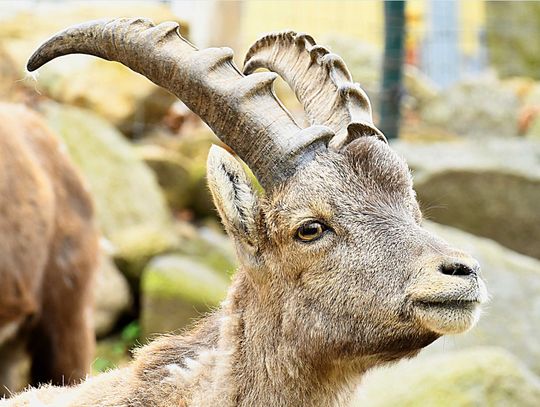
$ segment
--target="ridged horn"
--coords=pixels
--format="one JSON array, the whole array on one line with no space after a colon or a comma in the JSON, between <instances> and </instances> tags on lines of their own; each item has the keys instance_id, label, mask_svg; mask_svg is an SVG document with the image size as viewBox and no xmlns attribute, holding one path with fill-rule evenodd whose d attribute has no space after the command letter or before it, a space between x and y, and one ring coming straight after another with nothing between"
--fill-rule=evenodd
<instances>
[{"instance_id":1,"label":"ridged horn","mask_svg":"<svg viewBox=\"0 0 540 407\"><path fill-rule=\"evenodd\" d=\"M270 188L286 180L319 151L324 150L333 134L327 127L317 126L301 129L294 121L289 113L274 95L272 85L277 75L267 72L244 76L234 64L232 51L228 48L211 48L200 50L180 36L177 23L169 22L154 26L149 20L120 18L92 21L67 28L46 41L29 59L26 69L33 71L54 58L75 53L92 55L109 60L120 62L176 95L195 113L205 121L221 140L233 149L250 167L264 188Z\"/></svg>"},{"instance_id":2,"label":"ridged horn","mask_svg":"<svg viewBox=\"0 0 540 407\"><path fill-rule=\"evenodd\" d=\"M330 142L330 147L338 150L359 136L372 135L386 141L381 131L377 129L373 123L370 101L360 86L352 81L352 77L343 60L337 55L332 53L324 47L317 45L311 36L291 31L268 34L255 42L248 51L244 64L244 74L249 75L259 68L264 68L277 73L288 83L303 106L310 124L328 126L336 135Z\"/></svg>"}]
</instances>

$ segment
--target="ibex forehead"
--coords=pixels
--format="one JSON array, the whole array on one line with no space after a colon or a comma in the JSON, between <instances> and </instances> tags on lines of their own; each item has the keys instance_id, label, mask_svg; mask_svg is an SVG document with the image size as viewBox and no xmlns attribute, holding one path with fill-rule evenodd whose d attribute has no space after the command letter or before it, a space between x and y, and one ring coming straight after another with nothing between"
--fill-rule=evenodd
<instances>
[{"instance_id":1,"label":"ibex forehead","mask_svg":"<svg viewBox=\"0 0 540 407\"><path fill-rule=\"evenodd\" d=\"M400 214L404 212L414 213L415 217L419 215L412 187L411 175L405 162L385 143L374 137L364 137L352 143L342 153L329 150L321 154L307 166L301 170L278 190L269 197L270 215L283 227L294 228L298 223L308 218L315 218L330 221L347 213L361 213L367 208L369 212L394 213L398 210Z\"/></svg>"},{"instance_id":2,"label":"ibex forehead","mask_svg":"<svg viewBox=\"0 0 540 407\"><path fill-rule=\"evenodd\" d=\"M363 137L356 140L347 146L344 152L358 175L364 180L372 182L383 190L391 192L402 191L409 191L412 187L412 177L406 162L394 151L385 143L374 137Z\"/></svg>"},{"instance_id":3,"label":"ibex forehead","mask_svg":"<svg viewBox=\"0 0 540 407\"><path fill-rule=\"evenodd\" d=\"M404 160L400 157L385 143L374 137L362 137L353 142L340 152L328 150L318 155L315 160L295 175L273 195L274 203L288 206L292 204L284 197L293 195L306 197L306 202L313 201L310 206L319 205L318 200L323 201L332 205L332 201L339 201L354 190L360 197L365 194L370 195L388 192L391 193L402 192L409 196L412 185L412 178L408 167Z\"/></svg>"}]
</instances>

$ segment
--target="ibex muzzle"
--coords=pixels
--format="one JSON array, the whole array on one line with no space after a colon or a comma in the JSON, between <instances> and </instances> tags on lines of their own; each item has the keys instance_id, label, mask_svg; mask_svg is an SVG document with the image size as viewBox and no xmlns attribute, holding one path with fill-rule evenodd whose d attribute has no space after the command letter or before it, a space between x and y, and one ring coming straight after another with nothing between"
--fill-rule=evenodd
<instances>
[{"instance_id":1,"label":"ibex muzzle","mask_svg":"<svg viewBox=\"0 0 540 407\"><path fill-rule=\"evenodd\" d=\"M177 95L215 131L251 168L265 189L264 196L256 193L238 160L220 147L212 147L208 160L208 176L210 188L226 229L234 241L241 264L221 309L202 321L198 328L183 337L168 337L140 350L129 372L114 373L96 382L89 381L74 393L87 405L124 405L136 400L138 405L249 406L319 406L342 405L353 391L355 380L372 366L414 354L443 334L466 331L477 321L479 305L487 298L476 261L422 229L421 216L407 165L388 145L383 135L373 124L369 100L350 75L342 60L306 36L289 32L270 35L258 41L247 54L245 76L234 66L230 49L199 50L179 36L176 25L170 23L154 26L145 20L119 19L93 22L64 30L45 43L28 62L29 71L60 55L86 53L121 62ZM301 129L274 95L271 85L276 73L252 73L259 66L278 73L289 83L304 106L311 127Z\"/></svg>"}]
</instances>

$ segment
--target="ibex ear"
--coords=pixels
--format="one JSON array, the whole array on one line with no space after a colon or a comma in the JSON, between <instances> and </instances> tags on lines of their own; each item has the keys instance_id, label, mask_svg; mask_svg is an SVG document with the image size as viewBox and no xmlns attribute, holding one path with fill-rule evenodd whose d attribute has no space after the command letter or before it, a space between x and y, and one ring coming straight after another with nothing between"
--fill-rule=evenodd
<instances>
[{"instance_id":1,"label":"ibex ear","mask_svg":"<svg viewBox=\"0 0 540 407\"><path fill-rule=\"evenodd\" d=\"M239 162L228 152L224 149L215 145L210 148L207 163L207 175L209 187L225 228L238 245L239 255L253 257L257 251L257 234L258 200L246 173Z\"/></svg>"}]
</instances>

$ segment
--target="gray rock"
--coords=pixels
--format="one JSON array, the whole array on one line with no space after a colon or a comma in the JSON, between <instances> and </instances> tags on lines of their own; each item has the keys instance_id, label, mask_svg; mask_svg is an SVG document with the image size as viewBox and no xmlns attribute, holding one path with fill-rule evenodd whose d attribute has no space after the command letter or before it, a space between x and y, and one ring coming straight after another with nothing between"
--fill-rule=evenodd
<instances>
[{"instance_id":1,"label":"gray rock","mask_svg":"<svg viewBox=\"0 0 540 407\"><path fill-rule=\"evenodd\" d=\"M491 299L487 305L477 326L467 333L450 337L443 337L427 348L426 353L446 352L451 349L459 349L476 346L498 346L508 350L539 375L540 373L540 306L540 261L530 257L524 256L503 247L495 242L485 239L448 227L426 222L427 228L453 245L470 253L480 262Z\"/></svg>"},{"instance_id":2,"label":"gray rock","mask_svg":"<svg viewBox=\"0 0 540 407\"><path fill-rule=\"evenodd\" d=\"M167 149L160 146L147 144L147 145L138 146L136 150L141 159L152 169L163 192L169 207L174 210L181 210L190 207L192 199L192 175L187 160L184 160L182 156L171 149Z\"/></svg>"},{"instance_id":3,"label":"gray rock","mask_svg":"<svg viewBox=\"0 0 540 407\"><path fill-rule=\"evenodd\" d=\"M405 157L413 171L416 191L425 213L431 220L459 228L480 236L488 237L521 253L540 258L540 163L540 143L531 140L515 139L487 139L481 142L473 140L438 143L408 143L400 141L393 143L393 147Z\"/></svg>"},{"instance_id":4,"label":"gray rock","mask_svg":"<svg viewBox=\"0 0 540 407\"><path fill-rule=\"evenodd\" d=\"M128 310L132 303L132 299L128 283L124 276L118 270L110 258L103 254L100 259L100 263L96 277L94 298L95 304L95 312L94 319L96 335L102 337L110 333L118 319L124 312Z\"/></svg>"},{"instance_id":5,"label":"gray rock","mask_svg":"<svg viewBox=\"0 0 540 407\"><path fill-rule=\"evenodd\" d=\"M143 337L148 337L153 334L176 331L189 325L203 314L219 304L225 297L228 284L227 278L198 260L184 255L173 254L155 257L144 269L141 280L141 293L142 297L141 314L141 329Z\"/></svg>"},{"instance_id":6,"label":"gray rock","mask_svg":"<svg viewBox=\"0 0 540 407\"><path fill-rule=\"evenodd\" d=\"M143 141L135 148L139 155L153 170L170 206L174 210L188 210L198 217L216 216L216 211L206 182L206 162L209 149L212 144L221 144L219 140L206 125L201 125L198 118L196 124L188 123L181 129L180 134L176 134L161 130L155 130L148 133Z\"/></svg>"},{"instance_id":7,"label":"gray rock","mask_svg":"<svg viewBox=\"0 0 540 407\"><path fill-rule=\"evenodd\" d=\"M40 107L51 127L65 143L67 151L82 174L89 187L95 203L99 226L104 235L113 245L116 257L120 258L124 264L137 263L133 268L140 271L139 260L164 251L176 245L177 241L173 232L171 215L153 173L139 158L132 147L112 125L92 112L79 108L64 106L49 102Z\"/></svg>"},{"instance_id":8,"label":"gray rock","mask_svg":"<svg viewBox=\"0 0 540 407\"><path fill-rule=\"evenodd\" d=\"M540 379L524 366L511 354L501 348L477 348L459 352L451 352L429 358L404 361L395 366L374 371L365 378L359 390L357 398L350 407L360 406L365 407L447 407L505 407L509 406L532 407L540 405Z\"/></svg>"},{"instance_id":9,"label":"gray rock","mask_svg":"<svg viewBox=\"0 0 540 407\"><path fill-rule=\"evenodd\" d=\"M226 276L231 274L236 270L237 264L237 260L233 244L216 221L208 219L205 226L196 227L189 223L185 222L177 222L176 227L177 233L182 242L177 251L180 253L197 259L208 266Z\"/></svg>"},{"instance_id":10,"label":"gray rock","mask_svg":"<svg viewBox=\"0 0 540 407\"><path fill-rule=\"evenodd\" d=\"M420 115L423 121L430 125L443 127L459 135L474 138L497 137L505 137L518 136L518 125L517 121L519 108L519 101L515 93L501 85L496 79L485 79L472 82L461 82L441 92L421 106Z\"/></svg>"}]
</instances>

